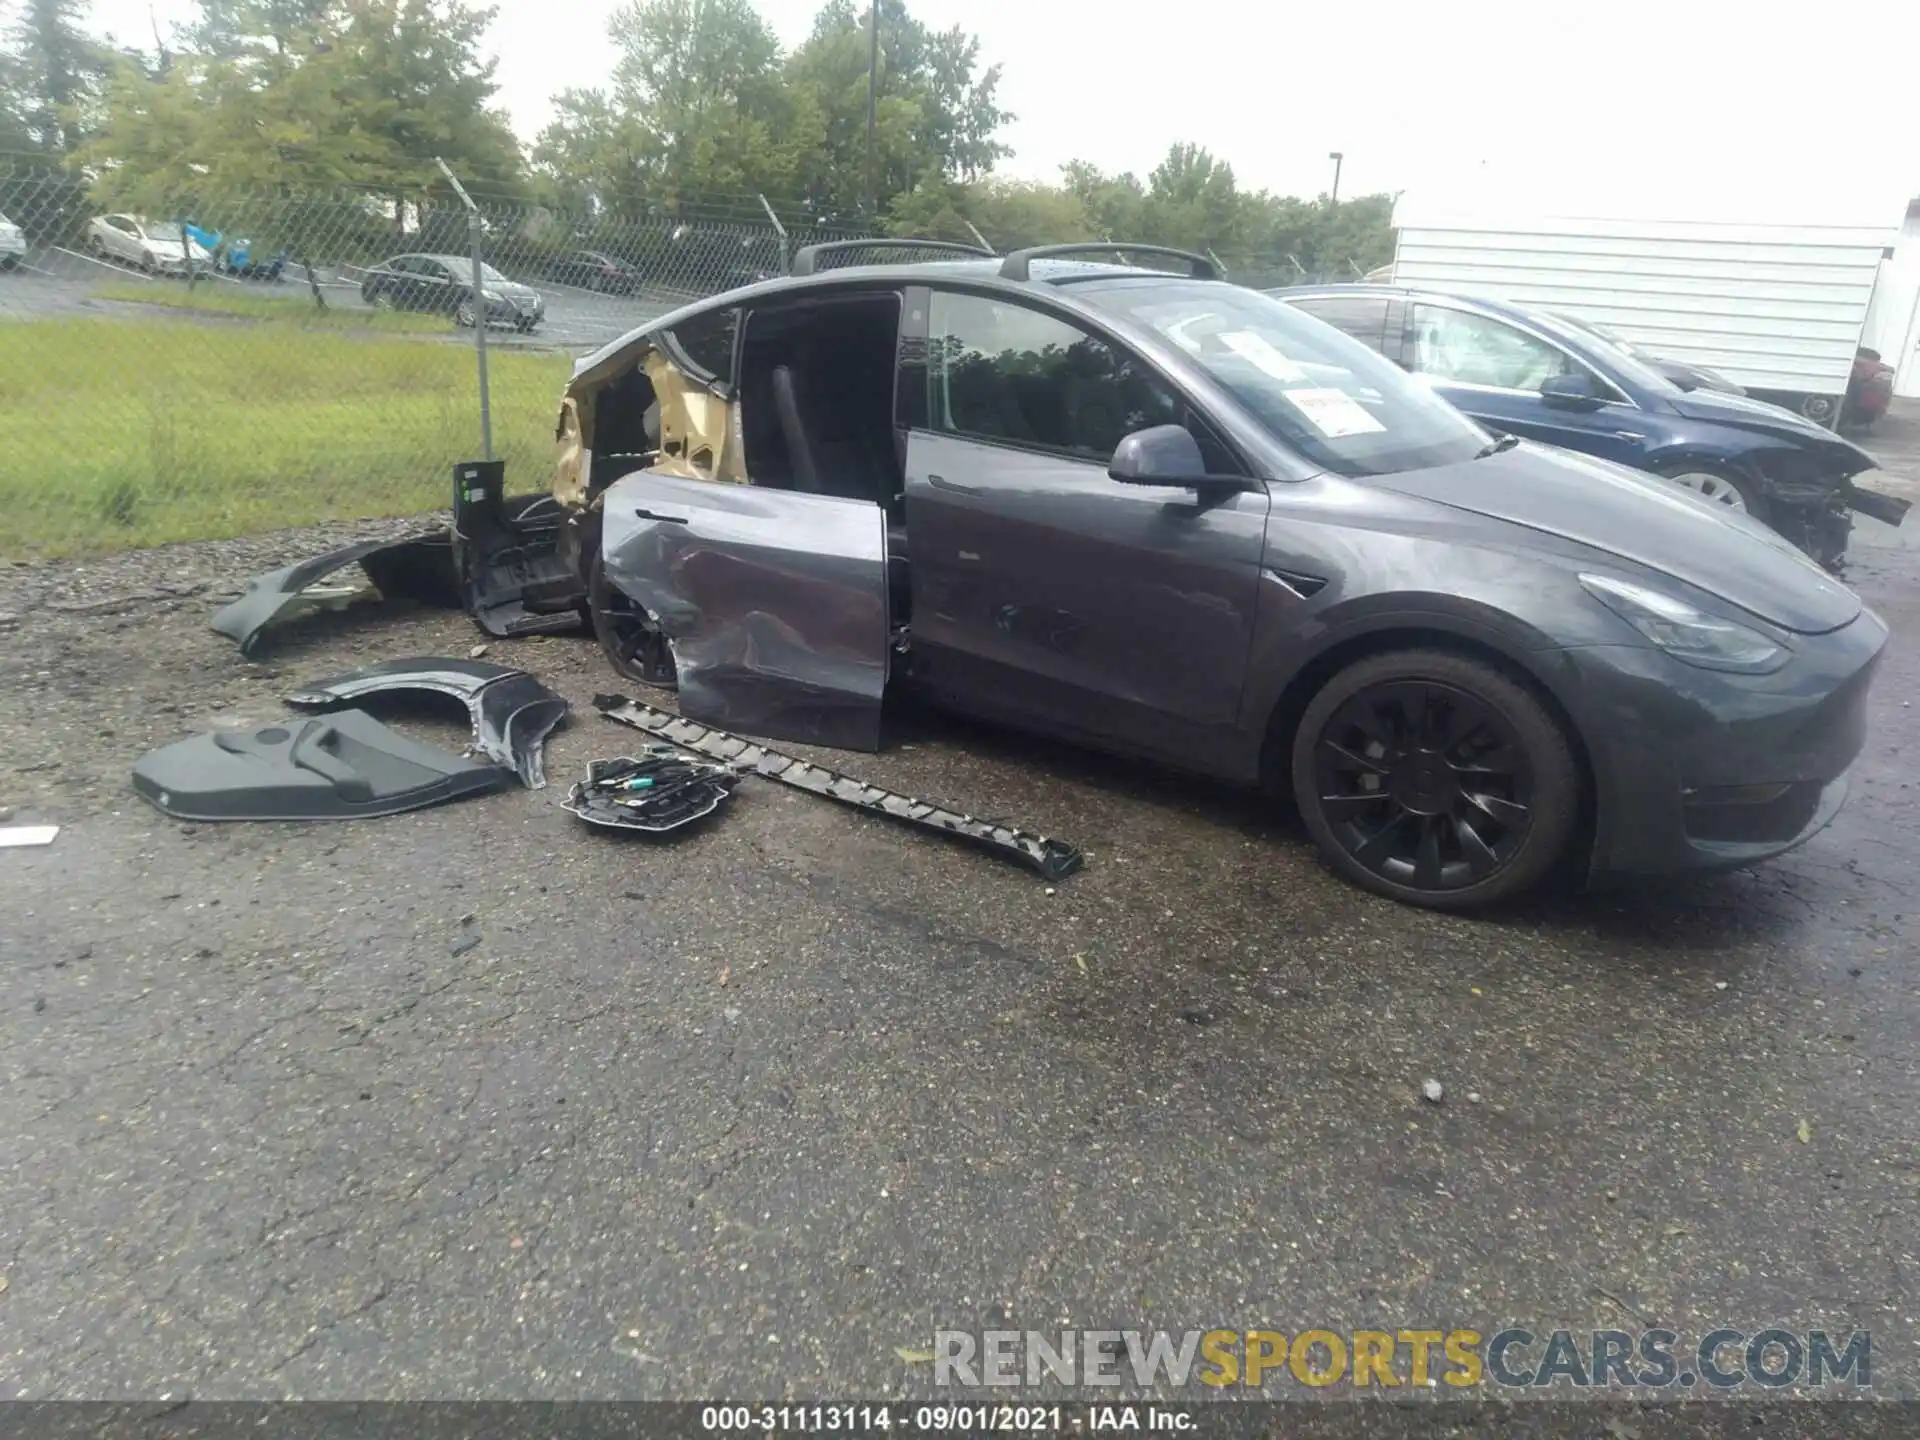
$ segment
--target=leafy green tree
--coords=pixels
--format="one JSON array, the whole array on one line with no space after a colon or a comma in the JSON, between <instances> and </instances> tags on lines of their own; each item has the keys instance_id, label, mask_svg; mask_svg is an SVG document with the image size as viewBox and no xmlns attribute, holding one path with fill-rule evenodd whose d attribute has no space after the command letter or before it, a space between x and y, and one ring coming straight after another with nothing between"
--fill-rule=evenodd
<instances>
[{"instance_id":1,"label":"leafy green tree","mask_svg":"<svg viewBox=\"0 0 1920 1440\"><path fill-rule=\"evenodd\" d=\"M888 230L897 235L975 243L974 228L1000 253L1025 246L1099 239L1077 196L1064 188L1037 183L986 178L967 185L930 179L894 199L889 214Z\"/></svg>"},{"instance_id":2,"label":"leafy green tree","mask_svg":"<svg viewBox=\"0 0 1920 1440\"><path fill-rule=\"evenodd\" d=\"M956 27L935 33L909 14L902 0L880 0L872 174L868 172L867 133L870 7L854 5L854 0L832 0L818 13L811 33L786 62L786 82L807 125L808 146L795 169L801 192L820 213L849 216L865 211L869 190L879 213L888 213L896 199L928 179L972 181L987 173L1009 150L995 136L1013 116L998 105L999 65L980 68L978 40Z\"/></svg>"},{"instance_id":3,"label":"leafy green tree","mask_svg":"<svg viewBox=\"0 0 1920 1440\"><path fill-rule=\"evenodd\" d=\"M332 189L414 190L440 181L434 157L444 157L472 189L514 193L523 178L519 147L504 117L488 106L495 89L492 63L479 60L478 46L492 13L448 0L334 0L313 24L284 33L242 36L220 54L184 54L157 78L128 63L118 67L106 97L104 124L82 158L102 170L102 194L121 203L243 188L277 194Z\"/></svg>"},{"instance_id":4,"label":"leafy green tree","mask_svg":"<svg viewBox=\"0 0 1920 1440\"><path fill-rule=\"evenodd\" d=\"M71 151L82 141L91 123L103 80L112 67L111 50L84 30L85 0L24 0L6 35L5 67L0 76L5 98L0 100L0 124L12 130L32 149L60 153Z\"/></svg>"},{"instance_id":5,"label":"leafy green tree","mask_svg":"<svg viewBox=\"0 0 1920 1440\"><path fill-rule=\"evenodd\" d=\"M568 90L555 99L556 119L540 134L533 152L540 192L567 203L632 209L645 201L673 205L770 189L784 193L790 186L794 138L793 109L780 84L781 53L776 35L747 0L629 0L613 14L608 34L620 53L610 90Z\"/></svg>"}]
</instances>

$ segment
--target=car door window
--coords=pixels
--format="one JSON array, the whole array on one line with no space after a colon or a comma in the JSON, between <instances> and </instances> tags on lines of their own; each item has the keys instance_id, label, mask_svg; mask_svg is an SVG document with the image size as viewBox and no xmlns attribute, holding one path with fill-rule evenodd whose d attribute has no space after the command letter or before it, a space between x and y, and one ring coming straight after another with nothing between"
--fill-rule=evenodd
<instances>
[{"instance_id":1,"label":"car door window","mask_svg":"<svg viewBox=\"0 0 1920 1440\"><path fill-rule=\"evenodd\" d=\"M1424 304L1416 305L1411 369L1440 381L1516 391L1538 391L1546 381L1558 376L1585 372L1571 357L1554 345L1498 320L1461 310Z\"/></svg>"},{"instance_id":2,"label":"car door window","mask_svg":"<svg viewBox=\"0 0 1920 1440\"><path fill-rule=\"evenodd\" d=\"M688 359L708 376L723 381L731 380L733 370L733 359L740 312L737 307L727 307L693 316L673 328L672 340Z\"/></svg>"},{"instance_id":3,"label":"car door window","mask_svg":"<svg viewBox=\"0 0 1920 1440\"><path fill-rule=\"evenodd\" d=\"M930 301L927 417L931 428L951 434L1063 453L1105 463L1127 433L1164 423L1195 425L1180 397L1143 362L1073 324L1018 303L959 293L935 292ZM1233 464L1203 430L1196 431L1210 464Z\"/></svg>"},{"instance_id":4,"label":"car door window","mask_svg":"<svg viewBox=\"0 0 1920 1440\"><path fill-rule=\"evenodd\" d=\"M1359 340L1377 353L1386 353L1387 318L1389 303L1386 297L1341 295L1337 296L1311 296L1294 299L1285 296L1295 307Z\"/></svg>"}]
</instances>

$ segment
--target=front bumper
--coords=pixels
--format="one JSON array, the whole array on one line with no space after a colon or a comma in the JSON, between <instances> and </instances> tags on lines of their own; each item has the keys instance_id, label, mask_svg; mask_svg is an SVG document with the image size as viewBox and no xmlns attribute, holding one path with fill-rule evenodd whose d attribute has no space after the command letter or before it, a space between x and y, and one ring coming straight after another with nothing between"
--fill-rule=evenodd
<instances>
[{"instance_id":1,"label":"front bumper","mask_svg":"<svg viewBox=\"0 0 1920 1440\"><path fill-rule=\"evenodd\" d=\"M1888 637L1887 627L1871 610L1826 636L1793 636L1794 660L1767 677L1727 674L1690 667L1649 646L1595 646L1561 652L1567 696L1587 745L1595 779L1595 829L1590 871L1593 879L1727 868L1774 857L1804 842L1832 819L1847 798L1847 774L1865 741L1870 686Z\"/></svg>"},{"instance_id":2,"label":"front bumper","mask_svg":"<svg viewBox=\"0 0 1920 1440\"><path fill-rule=\"evenodd\" d=\"M518 300L512 297L488 301L488 316L490 323L499 324L528 325L537 324L544 316L544 300Z\"/></svg>"}]
</instances>

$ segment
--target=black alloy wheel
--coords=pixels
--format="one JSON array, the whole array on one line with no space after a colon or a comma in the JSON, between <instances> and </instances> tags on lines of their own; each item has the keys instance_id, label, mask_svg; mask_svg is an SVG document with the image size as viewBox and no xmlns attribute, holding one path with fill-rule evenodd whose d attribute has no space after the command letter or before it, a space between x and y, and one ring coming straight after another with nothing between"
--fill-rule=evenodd
<instances>
[{"instance_id":1,"label":"black alloy wheel","mask_svg":"<svg viewBox=\"0 0 1920 1440\"><path fill-rule=\"evenodd\" d=\"M1489 664L1446 652L1410 651L1364 659L1334 677L1307 708L1293 746L1293 783L1303 820L1328 859L1351 879L1397 899L1446 909L1484 904L1522 891L1540 880L1566 850L1578 812L1578 772L1571 747L1554 718L1528 689Z\"/></svg>"},{"instance_id":2,"label":"black alloy wheel","mask_svg":"<svg viewBox=\"0 0 1920 1440\"><path fill-rule=\"evenodd\" d=\"M668 640L648 612L613 585L606 575L602 557L596 554L591 566L588 587L588 606L592 628L610 664L621 677L651 686L670 689L677 687L677 672Z\"/></svg>"}]
</instances>

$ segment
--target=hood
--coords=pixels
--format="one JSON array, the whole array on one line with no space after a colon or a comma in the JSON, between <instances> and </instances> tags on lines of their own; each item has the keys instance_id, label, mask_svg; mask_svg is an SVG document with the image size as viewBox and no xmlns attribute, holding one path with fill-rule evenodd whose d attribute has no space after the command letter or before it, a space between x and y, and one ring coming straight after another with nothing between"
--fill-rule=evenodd
<instances>
[{"instance_id":1,"label":"hood","mask_svg":"<svg viewBox=\"0 0 1920 1440\"><path fill-rule=\"evenodd\" d=\"M1459 464L1372 478L1371 483L1425 500L1514 523L1603 551L1701 589L1780 627L1803 633L1819 633L1849 623L1861 610L1860 600L1782 538L1749 517L1729 512L1656 477L1588 457L1524 443L1513 449Z\"/></svg>"},{"instance_id":2,"label":"hood","mask_svg":"<svg viewBox=\"0 0 1920 1440\"><path fill-rule=\"evenodd\" d=\"M1743 388L1712 370L1682 362L1664 359L1646 359L1648 364L1684 391L1704 390L1738 396L1746 395Z\"/></svg>"},{"instance_id":3,"label":"hood","mask_svg":"<svg viewBox=\"0 0 1920 1440\"><path fill-rule=\"evenodd\" d=\"M1823 426L1782 407L1749 397L1697 390L1673 398L1671 403L1678 412L1687 417L1794 443L1802 450L1822 456L1843 479L1878 466L1875 456Z\"/></svg>"}]
</instances>

